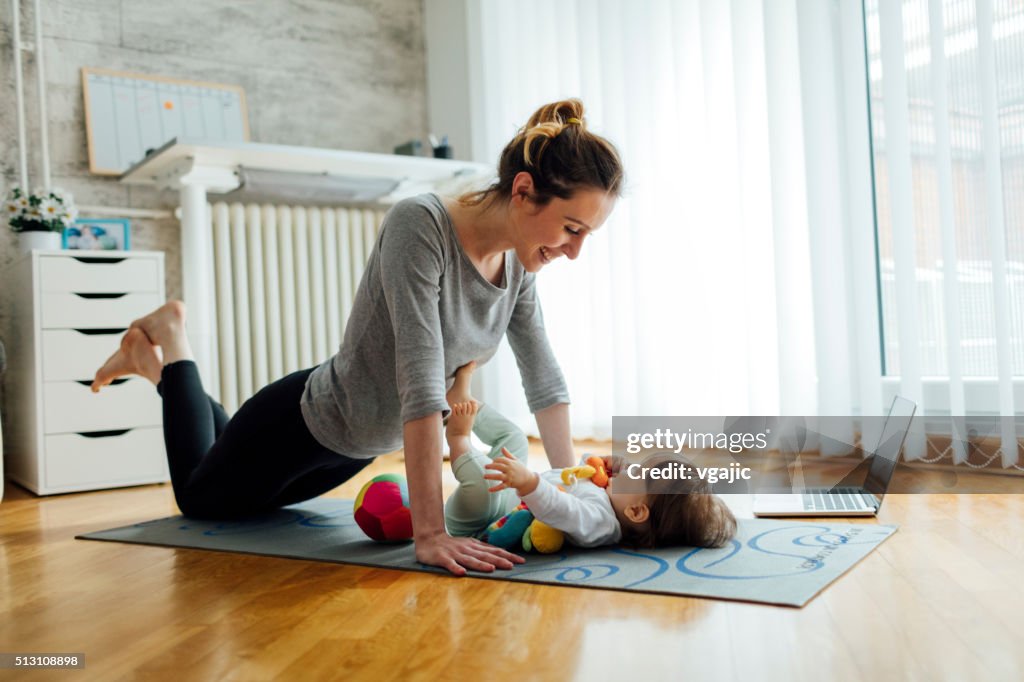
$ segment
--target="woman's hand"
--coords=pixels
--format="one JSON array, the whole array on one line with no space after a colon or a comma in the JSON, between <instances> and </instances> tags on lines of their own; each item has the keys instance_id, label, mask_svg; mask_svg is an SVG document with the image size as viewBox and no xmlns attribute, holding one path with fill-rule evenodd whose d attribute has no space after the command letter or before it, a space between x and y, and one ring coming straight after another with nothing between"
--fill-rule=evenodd
<instances>
[{"instance_id":1,"label":"woman's hand","mask_svg":"<svg viewBox=\"0 0 1024 682\"><path fill-rule=\"evenodd\" d=\"M445 531L441 479L441 414L438 412L420 419L406 422L403 431L405 445L406 467L414 534L416 559L423 563L447 569L456 575L464 575L467 569L490 572L497 568L510 569L514 563L523 563L523 558L498 548L470 538L453 538Z\"/></svg>"},{"instance_id":2,"label":"woman's hand","mask_svg":"<svg viewBox=\"0 0 1024 682\"><path fill-rule=\"evenodd\" d=\"M502 448L503 456L495 459L484 467L490 472L484 475L484 479L498 481L499 484L489 488L489 492L496 492L508 488L514 488L520 497L527 495L535 490L539 482L538 474L530 470L525 466L506 449Z\"/></svg>"},{"instance_id":3,"label":"woman's hand","mask_svg":"<svg viewBox=\"0 0 1024 682\"><path fill-rule=\"evenodd\" d=\"M523 563L526 559L500 548L472 538L462 537L452 537L446 533L415 539L415 556L419 562L447 569L456 576L464 576L467 569L485 572L493 572L495 568L510 569L516 564Z\"/></svg>"}]
</instances>

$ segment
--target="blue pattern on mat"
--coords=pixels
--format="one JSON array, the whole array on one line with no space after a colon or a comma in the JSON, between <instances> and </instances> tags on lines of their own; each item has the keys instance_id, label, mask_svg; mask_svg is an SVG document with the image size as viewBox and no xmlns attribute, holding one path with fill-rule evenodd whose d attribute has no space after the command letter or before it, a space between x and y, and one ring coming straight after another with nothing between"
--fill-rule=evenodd
<instances>
[{"instance_id":1,"label":"blue pattern on mat","mask_svg":"<svg viewBox=\"0 0 1024 682\"><path fill-rule=\"evenodd\" d=\"M509 571L472 575L483 578L735 599L801 606L854 565L895 532L897 527L871 523L851 524L741 518L737 537L721 549L677 548L638 551L626 548L579 549L570 547L555 555L527 555L527 562ZM352 500L318 498L242 521L202 521L176 516L88 534L80 538L239 552L409 570L443 571L417 563L411 543L379 544L366 539L352 518Z\"/></svg>"}]
</instances>

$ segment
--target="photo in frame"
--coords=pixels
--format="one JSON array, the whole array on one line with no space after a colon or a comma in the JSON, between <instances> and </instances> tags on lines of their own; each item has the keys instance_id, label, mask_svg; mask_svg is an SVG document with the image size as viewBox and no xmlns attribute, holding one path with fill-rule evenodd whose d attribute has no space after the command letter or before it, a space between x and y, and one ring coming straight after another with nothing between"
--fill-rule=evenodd
<instances>
[{"instance_id":1,"label":"photo in frame","mask_svg":"<svg viewBox=\"0 0 1024 682\"><path fill-rule=\"evenodd\" d=\"M62 248L70 250L130 250L130 221L126 219L78 219L62 231Z\"/></svg>"}]
</instances>

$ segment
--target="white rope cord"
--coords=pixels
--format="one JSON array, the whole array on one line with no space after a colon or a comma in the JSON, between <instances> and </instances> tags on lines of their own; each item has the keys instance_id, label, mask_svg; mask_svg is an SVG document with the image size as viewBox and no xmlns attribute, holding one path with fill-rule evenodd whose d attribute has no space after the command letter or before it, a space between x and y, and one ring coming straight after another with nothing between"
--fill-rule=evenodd
<instances>
[{"instance_id":1,"label":"white rope cord","mask_svg":"<svg viewBox=\"0 0 1024 682\"><path fill-rule=\"evenodd\" d=\"M938 453L933 456L919 458L913 461L920 463L937 463L948 457L952 461L954 451L952 445L948 446L940 452L932 439L926 439L928 451ZM962 464L973 469L986 469L993 461L1002 456L1003 450L1001 447L996 449L983 463L975 463L965 460ZM855 447L864 451L859 435L854 444ZM1015 462L1011 468L1024 472L1024 466ZM1020 444L1018 441L1018 449L1020 449Z\"/></svg>"},{"instance_id":2,"label":"white rope cord","mask_svg":"<svg viewBox=\"0 0 1024 682\"><path fill-rule=\"evenodd\" d=\"M948 456L952 461L954 449L951 445L939 452L933 441L930 439L927 441L929 450L938 453L933 457L926 457L916 460L923 463L935 463L944 459ZM962 464L973 469L982 469L987 468L989 464L997 458L1001 457L1004 450L1000 447L993 452L983 463L973 463L966 459ZM1012 465L1013 469L1024 471L1024 467L1016 463Z\"/></svg>"}]
</instances>

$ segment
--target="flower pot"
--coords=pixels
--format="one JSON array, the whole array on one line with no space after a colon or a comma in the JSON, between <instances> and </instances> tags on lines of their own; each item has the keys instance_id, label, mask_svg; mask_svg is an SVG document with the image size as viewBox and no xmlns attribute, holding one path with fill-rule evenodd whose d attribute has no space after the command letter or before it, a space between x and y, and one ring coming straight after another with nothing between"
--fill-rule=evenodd
<instances>
[{"instance_id":1,"label":"flower pot","mask_svg":"<svg viewBox=\"0 0 1024 682\"><path fill-rule=\"evenodd\" d=\"M61 246L61 235L59 232L47 231L25 231L18 233L19 247L22 253L27 253L34 249L60 250Z\"/></svg>"}]
</instances>

